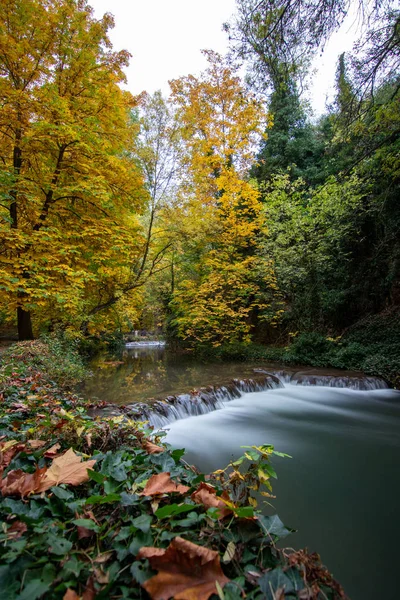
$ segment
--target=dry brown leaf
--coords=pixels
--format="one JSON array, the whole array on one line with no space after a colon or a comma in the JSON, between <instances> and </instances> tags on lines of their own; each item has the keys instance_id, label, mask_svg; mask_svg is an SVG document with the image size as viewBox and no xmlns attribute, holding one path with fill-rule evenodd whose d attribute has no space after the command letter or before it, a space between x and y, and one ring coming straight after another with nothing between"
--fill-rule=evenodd
<instances>
[{"instance_id":1,"label":"dry brown leaf","mask_svg":"<svg viewBox=\"0 0 400 600\"><path fill-rule=\"evenodd\" d=\"M46 472L39 486L35 491L40 492L45 491L51 487L64 483L74 485L78 485L89 480L87 469L92 469L96 462L95 460L92 460L81 462L83 457L77 456L71 447L68 451L59 457L54 459L50 467Z\"/></svg>"},{"instance_id":2,"label":"dry brown leaf","mask_svg":"<svg viewBox=\"0 0 400 600\"><path fill-rule=\"evenodd\" d=\"M44 457L49 458L54 458L57 454L61 447L62 446L58 443L55 444L47 450L45 451L44 456Z\"/></svg>"},{"instance_id":3,"label":"dry brown leaf","mask_svg":"<svg viewBox=\"0 0 400 600\"><path fill-rule=\"evenodd\" d=\"M214 487L204 482L201 482L199 487L196 491L191 494L191 499L198 504L202 504L207 508L219 508L219 515L218 519L222 519L229 515L231 515L233 511L225 504L223 500L231 501L227 492L225 490L220 498L216 495L216 491Z\"/></svg>"},{"instance_id":4,"label":"dry brown leaf","mask_svg":"<svg viewBox=\"0 0 400 600\"><path fill-rule=\"evenodd\" d=\"M144 444L143 445L143 449L145 449L148 454L151 454L160 453L165 451L165 449L155 444L148 440L145 440Z\"/></svg>"},{"instance_id":5,"label":"dry brown leaf","mask_svg":"<svg viewBox=\"0 0 400 600\"><path fill-rule=\"evenodd\" d=\"M107 562L112 556L113 552L112 549L111 551L107 551L98 555L94 560L94 563L99 563L99 564Z\"/></svg>"},{"instance_id":6,"label":"dry brown leaf","mask_svg":"<svg viewBox=\"0 0 400 600\"><path fill-rule=\"evenodd\" d=\"M178 484L171 480L169 472L164 472L159 474L153 475L148 481L143 491L137 495L150 496L173 492L177 492L182 494L186 492L190 489L189 487L184 485Z\"/></svg>"},{"instance_id":7,"label":"dry brown leaf","mask_svg":"<svg viewBox=\"0 0 400 600\"><path fill-rule=\"evenodd\" d=\"M15 495L23 497L37 490L48 468L44 467L40 469L38 467L33 474L27 473L19 469L17 470L10 471L5 478L0 481L0 490L3 496L8 496Z\"/></svg>"},{"instance_id":8,"label":"dry brown leaf","mask_svg":"<svg viewBox=\"0 0 400 600\"><path fill-rule=\"evenodd\" d=\"M93 530L89 530L89 529L83 526L77 526L77 529L78 539L84 539L92 537L95 533Z\"/></svg>"},{"instance_id":9,"label":"dry brown leaf","mask_svg":"<svg viewBox=\"0 0 400 600\"><path fill-rule=\"evenodd\" d=\"M32 449L38 449L44 446L46 443L45 441L33 439L34 440L28 440L27 443Z\"/></svg>"},{"instance_id":10,"label":"dry brown leaf","mask_svg":"<svg viewBox=\"0 0 400 600\"><path fill-rule=\"evenodd\" d=\"M93 571L95 577L97 582L102 585L107 585L109 582L109 572L105 572L100 568L94 568Z\"/></svg>"},{"instance_id":11,"label":"dry brown leaf","mask_svg":"<svg viewBox=\"0 0 400 600\"><path fill-rule=\"evenodd\" d=\"M7 442L0 442L0 465L3 467L7 467L10 463L14 456L19 452L25 449L26 445L24 443L18 442L15 440L11 440Z\"/></svg>"},{"instance_id":12,"label":"dry brown leaf","mask_svg":"<svg viewBox=\"0 0 400 600\"><path fill-rule=\"evenodd\" d=\"M158 570L157 574L142 584L145 589L153 600L166 600L172 597L176 600L207 600L213 594L217 594L216 581L222 588L229 580L222 571L218 552L200 546L176 536L167 549L144 547L139 551L138 558L147 558L152 568Z\"/></svg>"},{"instance_id":13,"label":"dry brown leaf","mask_svg":"<svg viewBox=\"0 0 400 600\"><path fill-rule=\"evenodd\" d=\"M22 536L27 530L27 525L24 523L20 521L16 521L8 528L7 533L7 538L15 540Z\"/></svg>"},{"instance_id":14,"label":"dry brown leaf","mask_svg":"<svg viewBox=\"0 0 400 600\"><path fill-rule=\"evenodd\" d=\"M94 600L96 596L94 585L94 579L93 577L89 577L86 583L86 587L84 593L83 591L82 600Z\"/></svg>"},{"instance_id":15,"label":"dry brown leaf","mask_svg":"<svg viewBox=\"0 0 400 600\"><path fill-rule=\"evenodd\" d=\"M79 600L79 596L78 595L75 591L70 588L69 587L63 597L63 600Z\"/></svg>"}]
</instances>

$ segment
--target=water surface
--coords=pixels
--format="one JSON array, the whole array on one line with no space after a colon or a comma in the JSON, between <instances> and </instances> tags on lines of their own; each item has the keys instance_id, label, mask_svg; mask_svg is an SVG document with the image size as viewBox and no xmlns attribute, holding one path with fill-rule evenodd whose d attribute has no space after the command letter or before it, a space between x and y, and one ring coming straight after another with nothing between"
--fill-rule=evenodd
<instances>
[{"instance_id":1,"label":"water surface","mask_svg":"<svg viewBox=\"0 0 400 600\"><path fill-rule=\"evenodd\" d=\"M286 541L295 548L304 547L321 554L323 561L342 584L352 600L394 600L400 597L396 571L400 533L398 510L400 491L399 453L400 447L400 392L383 389L364 391L304 384L320 379L309 378L310 371L302 379L303 385L286 384L282 388L246 394L229 402L222 402L222 408L204 415L178 420L168 425L167 439L173 446L186 448L188 460L206 471L222 467L243 452L240 446L272 443L277 450L293 455L292 459L274 459L279 478L274 486L275 510L286 524L299 531ZM225 384L234 378L254 377L254 368L268 369L267 365L234 363L204 365L169 355L162 349L132 349L124 353L122 364L104 365L86 385L85 392L110 402L126 404L188 392L194 387ZM331 373L343 376L333 384L345 385L344 373Z\"/></svg>"}]
</instances>

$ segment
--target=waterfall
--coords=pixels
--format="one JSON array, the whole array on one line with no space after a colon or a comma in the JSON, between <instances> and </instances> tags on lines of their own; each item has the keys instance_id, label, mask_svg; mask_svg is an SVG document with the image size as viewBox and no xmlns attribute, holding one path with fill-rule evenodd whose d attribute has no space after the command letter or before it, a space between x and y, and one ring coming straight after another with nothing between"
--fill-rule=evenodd
<instances>
[{"instance_id":1,"label":"waterfall","mask_svg":"<svg viewBox=\"0 0 400 600\"><path fill-rule=\"evenodd\" d=\"M137 420L146 420L157 429L164 427L174 421L204 414L223 408L226 402L239 398L247 393L264 391L270 389L283 387L282 381L274 374L268 373L262 377L251 379L234 379L230 384L219 386L210 386L184 394L168 397L163 400L158 400L151 404L138 403L124 407L124 412Z\"/></svg>"}]
</instances>

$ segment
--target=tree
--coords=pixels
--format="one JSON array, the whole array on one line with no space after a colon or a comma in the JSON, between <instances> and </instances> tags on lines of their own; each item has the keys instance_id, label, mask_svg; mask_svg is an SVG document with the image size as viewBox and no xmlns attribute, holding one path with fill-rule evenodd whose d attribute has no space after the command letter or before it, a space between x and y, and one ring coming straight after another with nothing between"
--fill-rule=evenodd
<instances>
[{"instance_id":1,"label":"tree","mask_svg":"<svg viewBox=\"0 0 400 600\"><path fill-rule=\"evenodd\" d=\"M173 305L176 316L175 322L180 336L195 342L218 345L224 342L249 341L252 329L252 316L256 313L262 318L272 322L277 317L276 288L273 266L268 259L263 260L255 253L258 237L264 226L258 189L245 176L254 156L255 144L266 122L266 115L254 97L246 92L233 67L225 63L219 55L213 52L206 52L209 67L200 79L190 76L171 82L172 97L177 106L178 116L182 124L183 143L181 203L178 220L175 212L175 224L181 244L181 266L180 281L176 284Z\"/></svg>"},{"instance_id":2,"label":"tree","mask_svg":"<svg viewBox=\"0 0 400 600\"><path fill-rule=\"evenodd\" d=\"M129 120L129 113L135 102L130 94L121 90L118 84L124 81L123 68L130 58L125 51L112 52L107 31L114 25L110 14L97 21L85 0L5 0L0 7L0 103L1 207L2 211L0 252L1 284L4 305L8 312L17 309L19 339L32 338L32 312L38 320L61 319L88 327L99 311L113 306L124 294L134 290L138 283L137 266L141 251L142 239L137 217L146 196L140 171L131 156L138 126Z\"/></svg>"},{"instance_id":3,"label":"tree","mask_svg":"<svg viewBox=\"0 0 400 600\"><path fill-rule=\"evenodd\" d=\"M351 0L237 0L238 13L231 24L224 24L229 34L233 51L247 61L250 65L249 76L252 81L264 87L272 86L276 90L281 82L291 79L299 83L303 78L315 53L322 49L333 32L337 31L354 5ZM366 68L360 82L362 89L371 88L371 83L383 73L392 72L398 62L398 49L399 13L393 8L397 3L393 0L382 0L378 1L360 0L357 4L357 15L363 26L363 34L359 41L359 49L364 56L360 62ZM372 37L374 41L372 50L368 43Z\"/></svg>"}]
</instances>

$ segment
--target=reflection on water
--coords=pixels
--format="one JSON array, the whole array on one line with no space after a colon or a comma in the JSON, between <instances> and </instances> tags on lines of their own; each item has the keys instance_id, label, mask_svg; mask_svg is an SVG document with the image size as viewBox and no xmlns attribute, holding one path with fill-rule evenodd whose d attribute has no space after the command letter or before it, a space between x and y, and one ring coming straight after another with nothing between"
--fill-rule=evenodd
<instances>
[{"instance_id":1,"label":"reflection on water","mask_svg":"<svg viewBox=\"0 0 400 600\"><path fill-rule=\"evenodd\" d=\"M279 478L274 487L277 498L274 502L276 510L286 524L297 529L290 542L295 548L305 547L320 552L324 562L343 585L352 600L394 600L399 598L395 559L398 555L400 476L398 460L400 447L400 392L381 389L366 391L306 385L309 380L305 377L296 386L285 383L285 387L247 394L223 404L220 410L176 421L168 425L167 439L173 446L187 448L187 459L207 471L223 466L243 451L239 446L272 443L276 449L292 455L292 459L275 459ZM85 392L107 401L124 404L186 392L195 387L225 384L234 378L253 377L255 365L231 364L200 365L182 358L170 356L162 349L136 349L124 352L123 364L95 369L95 376L87 382Z\"/></svg>"},{"instance_id":2,"label":"reflection on water","mask_svg":"<svg viewBox=\"0 0 400 600\"><path fill-rule=\"evenodd\" d=\"M254 377L254 368L260 364L229 363L205 364L199 363L188 357L174 355L162 348L138 348L124 350L123 355L118 358L123 364L115 364L109 359L103 357L92 362L93 377L87 380L84 387L84 393L90 397L97 397L102 400L118 404L126 404L143 401L154 398L161 399L171 395L188 392L194 388L209 385L220 385L228 382L237 377Z\"/></svg>"},{"instance_id":3,"label":"reflection on water","mask_svg":"<svg viewBox=\"0 0 400 600\"><path fill-rule=\"evenodd\" d=\"M208 471L219 468L243 452L239 446L272 443L276 449L292 455L292 459L275 459L279 479L274 486L276 510L286 524L299 530L289 541L295 547L306 547L321 554L324 562L343 585L352 600L396 599L398 595L394 557L398 555L398 542L400 531L398 515L398 500L400 493L399 451L400 447L400 392L389 390L359 391L312 386L306 387L288 385L284 388L247 394L226 404L222 410L170 423L167 441L175 447L186 447L189 461Z\"/></svg>"}]
</instances>

